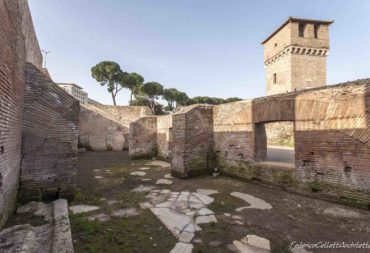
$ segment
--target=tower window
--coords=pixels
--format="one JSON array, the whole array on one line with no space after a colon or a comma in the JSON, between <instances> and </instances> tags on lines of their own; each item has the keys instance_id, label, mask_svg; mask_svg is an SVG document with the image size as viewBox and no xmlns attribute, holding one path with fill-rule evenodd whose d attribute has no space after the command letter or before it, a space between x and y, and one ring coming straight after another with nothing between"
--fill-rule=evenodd
<instances>
[{"instance_id":1,"label":"tower window","mask_svg":"<svg viewBox=\"0 0 370 253\"><path fill-rule=\"evenodd\" d=\"M318 38L318 33L320 25L316 24L314 26L314 38Z\"/></svg>"},{"instance_id":2,"label":"tower window","mask_svg":"<svg viewBox=\"0 0 370 253\"><path fill-rule=\"evenodd\" d=\"M299 26L299 37L304 37L305 25L305 24L300 23Z\"/></svg>"},{"instance_id":3,"label":"tower window","mask_svg":"<svg viewBox=\"0 0 370 253\"><path fill-rule=\"evenodd\" d=\"M273 84L276 84L277 82L277 75L275 72L273 75Z\"/></svg>"}]
</instances>

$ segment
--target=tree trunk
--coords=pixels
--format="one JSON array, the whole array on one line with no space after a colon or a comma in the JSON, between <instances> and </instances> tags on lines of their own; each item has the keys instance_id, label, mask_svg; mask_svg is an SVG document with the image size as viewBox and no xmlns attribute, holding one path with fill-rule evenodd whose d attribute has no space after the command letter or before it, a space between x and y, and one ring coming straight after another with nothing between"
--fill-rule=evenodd
<instances>
[{"instance_id":1,"label":"tree trunk","mask_svg":"<svg viewBox=\"0 0 370 253\"><path fill-rule=\"evenodd\" d=\"M112 95L113 105L116 106L116 101L115 96L112 92Z\"/></svg>"},{"instance_id":2,"label":"tree trunk","mask_svg":"<svg viewBox=\"0 0 370 253\"><path fill-rule=\"evenodd\" d=\"M132 105L132 101L133 91L131 89L130 100L130 105Z\"/></svg>"},{"instance_id":3,"label":"tree trunk","mask_svg":"<svg viewBox=\"0 0 370 253\"><path fill-rule=\"evenodd\" d=\"M153 114L155 115L155 104L154 99L152 100L150 100L150 106Z\"/></svg>"}]
</instances>

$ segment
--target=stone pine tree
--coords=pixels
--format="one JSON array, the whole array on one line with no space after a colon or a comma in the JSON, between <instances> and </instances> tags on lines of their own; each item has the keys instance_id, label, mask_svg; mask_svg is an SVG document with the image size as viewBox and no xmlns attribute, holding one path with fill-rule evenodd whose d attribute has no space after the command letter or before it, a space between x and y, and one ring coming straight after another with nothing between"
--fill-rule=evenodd
<instances>
[{"instance_id":1,"label":"stone pine tree","mask_svg":"<svg viewBox=\"0 0 370 253\"><path fill-rule=\"evenodd\" d=\"M142 90L148 98L149 102L150 109L151 109L154 115L155 111L155 105L156 101L155 100L159 98L159 96L163 95L163 86L160 84L156 82L148 82L143 85Z\"/></svg>"},{"instance_id":2,"label":"stone pine tree","mask_svg":"<svg viewBox=\"0 0 370 253\"><path fill-rule=\"evenodd\" d=\"M116 106L116 94L124 88L127 88L126 84L127 82L127 78L129 74L125 72L123 72L118 64L112 61L103 61L91 68L92 77L99 82L101 86L107 86L108 92L111 93L112 98L114 106Z\"/></svg>"},{"instance_id":3,"label":"stone pine tree","mask_svg":"<svg viewBox=\"0 0 370 253\"><path fill-rule=\"evenodd\" d=\"M178 90L173 88L168 88L170 89L164 89L163 94L163 98L167 101L168 105L168 110L172 111L175 107L176 98L179 92Z\"/></svg>"},{"instance_id":4,"label":"stone pine tree","mask_svg":"<svg viewBox=\"0 0 370 253\"><path fill-rule=\"evenodd\" d=\"M125 85L129 90L130 88L130 104L132 104L133 100L133 96L137 97L136 96L140 95L144 81L144 79L140 74L133 72L134 73L129 73L129 75L127 77L126 85Z\"/></svg>"},{"instance_id":5,"label":"stone pine tree","mask_svg":"<svg viewBox=\"0 0 370 253\"><path fill-rule=\"evenodd\" d=\"M177 105L182 105L182 106L186 105L186 104L189 99L186 93L178 91L179 90L172 88L168 88L170 89L164 89L163 96L163 98L167 101L168 105L168 110L172 111L173 110L179 106Z\"/></svg>"},{"instance_id":6,"label":"stone pine tree","mask_svg":"<svg viewBox=\"0 0 370 253\"><path fill-rule=\"evenodd\" d=\"M176 99L175 97L176 103L176 107L180 105L182 106L186 106L189 100L189 99L188 95L184 92L178 92L176 95Z\"/></svg>"}]
</instances>

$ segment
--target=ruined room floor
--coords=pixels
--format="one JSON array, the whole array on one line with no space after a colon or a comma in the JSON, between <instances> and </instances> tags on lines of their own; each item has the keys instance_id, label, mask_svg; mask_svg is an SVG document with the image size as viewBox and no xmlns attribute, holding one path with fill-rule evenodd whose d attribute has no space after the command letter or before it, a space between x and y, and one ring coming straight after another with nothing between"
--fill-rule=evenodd
<instances>
[{"instance_id":1,"label":"ruined room floor","mask_svg":"<svg viewBox=\"0 0 370 253\"><path fill-rule=\"evenodd\" d=\"M318 242L322 241L339 242L367 242L370 237L370 211L346 207L328 202L290 193L260 184L249 183L226 177L205 176L184 180L169 177L170 169L166 163L158 160L129 160L126 152L86 152L78 155L77 192L75 200L70 203L70 218L75 252L116 252L163 253L170 252L179 241L143 203L148 203L148 194L154 196L160 192L186 192L195 193L201 189L215 190L219 192L208 196L215 200L205 207L212 211L217 221L204 224L199 224L202 230L196 232L192 241L193 253L210 252L237 252L233 241L240 240L247 235L255 235L268 239L271 246L271 252L290 252L289 247L292 242ZM256 208L245 208L237 213L236 208L250 206L243 200L230 194L235 192L243 193L262 201L262 210L256 203ZM326 250L308 249L312 252L368 252L354 249L346 250L337 249ZM173 182L170 184L155 184L160 178L163 183Z\"/></svg>"}]
</instances>

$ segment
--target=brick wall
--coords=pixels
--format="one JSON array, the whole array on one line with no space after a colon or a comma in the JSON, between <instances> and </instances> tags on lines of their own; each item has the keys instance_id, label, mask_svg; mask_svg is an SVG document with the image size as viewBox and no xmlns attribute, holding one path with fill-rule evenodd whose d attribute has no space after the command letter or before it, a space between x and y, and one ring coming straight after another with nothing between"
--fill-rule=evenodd
<instances>
[{"instance_id":1,"label":"brick wall","mask_svg":"<svg viewBox=\"0 0 370 253\"><path fill-rule=\"evenodd\" d=\"M204 173L207 173L211 167L213 151L213 117L212 106L206 105L194 105L185 108L173 115L172 138L172 174L179 177L186 177Z\"/></svg>"},{"instance_id":2,"label":"brick wall","mask_svg":"<svg viewBox=\"0 0 370 253\"><path fill-rule=\"evenodd\" d=\"M34 28L32 19L27 0L18 0L19 2L20 11L22 16L22 30L24 35L26 50L26 61L31 63L35 66L40 69L42 69L43 56L42 55L41 51L37 38Z\"/></svg>"},{"instance_id":3,"label":"brick wall","mask_svg":"<svg viewBox=\"0 0 370 253\"><path fill-rule=\"evenodd\" d=\"M221 163L228 163L237 165L241 162L253 160L254 158L254 145L253 124L251 124L252 110L252 101L240 101L216 106L213 107L213 134L215 149L220 164Z\"/></svg>"},{"instance_id":4,"label":"brick wall","mask_svg":"<svg viewBox=\"0 0 370 253\"><path fill-rule=\"evenodd\" d=\"M60 198L72 198L76 187L75 178L76 174L77 158L78 127L79 105L78 101L68 94L51 80L47 75L30 63L26 63L26 84L24 104L22 156L23 154L20 194L21 201Z\"/></svg>"},{"instance_id":5,"label":"brick wall","mask_svg":"<svg viewBox=\"0 0 370 253\"><path fill-rule=\"evenodd\" d=\"M150 110L148 107L140 106L116 106L100 105L94 104L96 105L81 106L81 111L79 121L79 130L80 146L88 147L98 151L103 150L111 149L115 151L121 151L124 149L128 149L129 145L129 124L142 117L152 115Z\"/></svg>"},{"instance_id":6,"label":"brick wall","mask_svg":"<svg viewBox=\"0 0 370 253\"><path fill-rule=\"evenodd\" d=\"M152 116L150 117L145 117L141 118L134 122L130 124L129 133L129 155L131 158L150 157L155 157L157 154L157 116Z\"/></svg>"},{"instance_id":7,"label":"brick wall","mask_svg":"<svg viewBox=\"0 0 370 253\"><path fill-rule=\"evenodd\" d=\"M171 159L171 155L172 135L172 115L164 115L162 116L157 116L157 140L158 156L164 159Z\"/></svg>"},{"instance_id":8,"label":"brick wall","mask_svg":"<svg viewBox=\"0 0 370 253\"><path fill-rule=\"evenodd\" d=\"M156 144L159 151L167 145L167 136L173 140L168 142L171 153L172 175L183 178L206 172L215 167L219 167L223 173L245 179L260 180L283 187L288 190L331 199L367 208L370 202L370 79L364 79L343 84L276 95L214 106L204 105L194 105L184 108L172 116L172 130L168 118L152 117L144 118L132 123L130 127L132 143L130 154L150 155ZM295 152L295 164L266 162L267 152L266 123L289 122L294 130Z\"/></svg>"},{"instance_id":9,"label":"brick wall","mask_svg":"<svg viewBox=\"0 0 370 253\"><path fill-rule=\"evenodd\" d=\"M26 55L24 37L22 33L22 21L18 1L8 0L0 0L0 95L0 227L2 226L13 209L15 205L20 168L21 130L21 123L23 106L24 80L24 64Z\"/></svg>"},{"instance_id":10,"label":"brick wall","mask_svg":"<svg viewBox=\"0 0 370 253\"><path fill-rule=\"evenodd\" d=\"M208 155L205 148L213 145L216 156L216 165L226 174L247 179L257 179L281 186L287 189L364 207L370 205L370 79L365 79L343 84L289 93L214 106L210 115L206 109L195 106L188 107L173 116L172 169L174 175L181 177L192 176L187 170L197 168L197 163L189 162L196 158L203 167ZM294 123L295 136L295 165L280 163L266 162L266 149L267 145L265 123L289 121ZM213 140L209 136L209 132L213 132Z\"/></svg>"}]
</instances>

